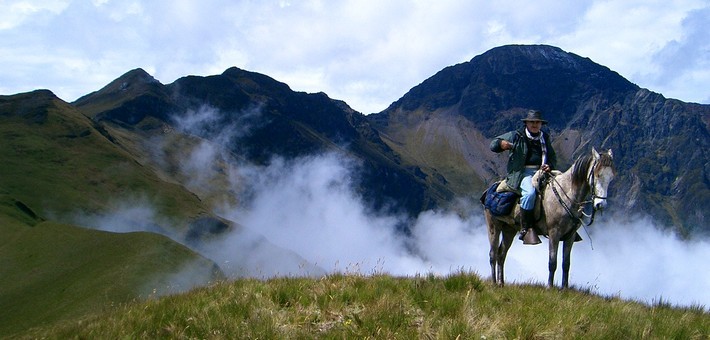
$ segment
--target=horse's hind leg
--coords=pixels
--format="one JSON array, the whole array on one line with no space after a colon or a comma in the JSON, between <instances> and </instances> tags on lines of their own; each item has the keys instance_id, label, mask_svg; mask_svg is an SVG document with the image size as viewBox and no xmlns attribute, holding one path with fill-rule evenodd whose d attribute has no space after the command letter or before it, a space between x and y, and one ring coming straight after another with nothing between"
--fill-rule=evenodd
<instances>
[{"instance_id":1,"label":"horse's hind leg","mask_svg":"<svg viewBox=\"0 0 710 340\"><path fill-rule=\"evenodd\" d=\"M489 253L489 261L491 269L491 279L494 284L501 284L502 286L502 282L498 282L497 277L497 273L496 269L497 265L497 251L498 247L492 244Z\"/></svg>"},{"instance_id":2,"label":"horse's hind leg","mask_svg":"<svg viewBox=\"0 0 710 340\"><path fill-rule=\"evenodd\" d=\"M489 242L489 261L491 269L491 279L494 284L498 283L503 284L498 282L496 269L498 256L498 251L500 234L500 230L494 222L490 214L486 209L485 213L485 217L487 222L487 227Z\"/></svg>"},{"instance_id":3,"label":"horse's hind leg","mask_svg":"<svg viewBox=\"0 0 710 340\"><path fill-rule=\"evenodd\" d=\"M492 244L489 253L489 261L491 269L491 279L494 284L498 284L502 285L502 282L498 282L497 277L497 270L498 258L497 251L498 253L498 248L497 246Z\"/></svg>"}]
</instances>

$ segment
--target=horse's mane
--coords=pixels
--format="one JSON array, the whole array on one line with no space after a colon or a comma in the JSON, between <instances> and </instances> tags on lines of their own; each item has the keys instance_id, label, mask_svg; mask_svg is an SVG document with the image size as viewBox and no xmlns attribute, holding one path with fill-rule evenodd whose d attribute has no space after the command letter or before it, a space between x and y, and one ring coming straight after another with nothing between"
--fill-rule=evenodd
<instances>
[{"instance_id":1,"label":"horse's mane","mask_svg":"<svg viewBox=\"0 0 710 340\"><path fill-rule=\"evenodd\" d=\"M572 167L572 183L575 187L579 187L583 185L587 182L587 175L590 167L593 163L593 158L591 154L585 154L587 155L580 156L574 163ZM605 153L600 153L600 158L596 164L596 169L594 169L595 172L604 167L610 167L614 169L613 159L609 154Z\"/></svg>"}]
</instances>

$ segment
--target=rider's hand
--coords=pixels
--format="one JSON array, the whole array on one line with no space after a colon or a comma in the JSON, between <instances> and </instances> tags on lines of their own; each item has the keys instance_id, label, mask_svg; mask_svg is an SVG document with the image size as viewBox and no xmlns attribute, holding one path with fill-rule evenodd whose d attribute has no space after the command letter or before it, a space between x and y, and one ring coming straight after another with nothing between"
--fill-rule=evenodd
<instances>
[{"instance_id":1,"label":"rider's hand","mask_svg":"<svg viewBox=\"0 0 710 340\"><path fill-rule=\"evenodd\" d=\"M541 167L541 170L544 172L549 172L551 171L551 167L547 164L543 164Z\"/></svg>"}]
</instances>

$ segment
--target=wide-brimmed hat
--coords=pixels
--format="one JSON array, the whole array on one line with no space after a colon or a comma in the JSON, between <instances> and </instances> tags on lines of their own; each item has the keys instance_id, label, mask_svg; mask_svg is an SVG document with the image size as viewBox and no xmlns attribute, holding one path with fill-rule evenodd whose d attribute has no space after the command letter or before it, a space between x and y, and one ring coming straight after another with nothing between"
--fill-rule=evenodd
<instances>
[{"instance_id":1,"label":"wide-brimmed hat","mask_svg":"<svg viewBox=\"0 0 710 340\"><path fill-rule=\"evenodd\" d=\"M543 119L542 116L542 112L538 110L529 110L526 117L521 120L525 122L530 121L539 121L543 123L544 124L548 124L547 120Z\"/></svg>"}]
</instances>

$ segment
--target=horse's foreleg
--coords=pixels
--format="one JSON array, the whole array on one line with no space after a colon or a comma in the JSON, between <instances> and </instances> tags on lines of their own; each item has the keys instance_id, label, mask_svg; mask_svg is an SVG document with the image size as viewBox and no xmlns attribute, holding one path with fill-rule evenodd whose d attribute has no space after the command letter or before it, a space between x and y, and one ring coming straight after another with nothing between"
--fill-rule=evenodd
<instances>
[{"instance_id":1,"label":"horse's foreleg","mask_svg":"<svg viewBox=\"0 0 710 340\"><path fill-rule=\"evenodd\" d=\"M548 282L548 287L554 287L554 277L557 267L557 253L558 249L559 241L556 236L557 235L549 235L549 256L548 267L549 271Z\"/></svg>"},{"instance_id":2,"label":"horse's foreleg","mask_svg":"<svg viewBox=\"0 0 710 340\"><path fill-rule=\"evenodd\" d=\"M569 284L569 272L571 264L571 253L572 247L574 243L574 237L570 238L571 239L563 241L563 254L562 267L563 271L562 284L562 288L568 288Z\"/></svg>"}]
</instances>

